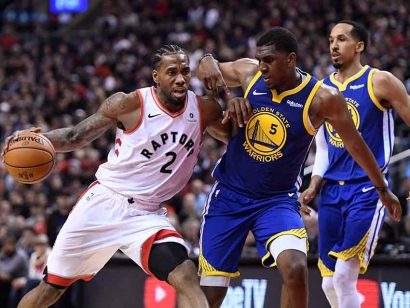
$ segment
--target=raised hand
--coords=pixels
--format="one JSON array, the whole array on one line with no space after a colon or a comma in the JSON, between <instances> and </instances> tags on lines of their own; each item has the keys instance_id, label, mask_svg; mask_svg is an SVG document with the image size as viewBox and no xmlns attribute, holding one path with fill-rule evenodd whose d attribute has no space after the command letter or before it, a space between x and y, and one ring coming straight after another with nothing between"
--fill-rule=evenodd
<instances>
[{"instance_id":1,"label":"raised hand","mask_svg":"<svg viewBox=\"0 0 410 308\"><path fill-rule=\"evenodd\" d=\"M209 55L202 58L201 63L202 72L203 76L203 82L206 89L212 91L215 99L218 100L220 99L218 91L218 86L221 86L224 90L228 97L230 96L230 90L226 84L219 67L217 61L210 55Z\"/></svg>"}]
</instances>

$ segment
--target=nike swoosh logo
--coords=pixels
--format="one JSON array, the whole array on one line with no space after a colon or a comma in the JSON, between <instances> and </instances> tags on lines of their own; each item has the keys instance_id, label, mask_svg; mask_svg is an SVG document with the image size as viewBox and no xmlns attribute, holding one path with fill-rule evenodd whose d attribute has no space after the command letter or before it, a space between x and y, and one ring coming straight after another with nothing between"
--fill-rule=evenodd
<instances>
[{"instance_id":1,"label":"nike swoosh logo","mask_svg":"<svg viewBox=\"0 0 410 308\"><path fill-rule=\"evenodd\" d=\"M296 193L288 193L288 196L291 197Z\"/></svg>"},{"instance_id":2,"label":"nike swoosh logo","mask_svg":"<svg viewBox=\"0 0 410 308\"><path fill-rule=\"evenodd\" d=\"M254 90L253 93L253 95L265 95L269 93L260 92L257 92L257 90Z\"/></svg>"},{"instance_id":3,"label":"nike swoosh logo","mask_svg":"<svg viewBox=\"0 0 410 308\"><path fill-rule=\"evenodd\" d=\"M154 115L148 114L148 118L153 118L158 116L162 114L156 114Z\"/></svg>"},{"instance_id":4,"label":"nike swoosh logo","mask_svg":"<svg viewBox=\"0 0 410 308\"><path fill-rule=\"evenodd\" d=\"M364 193L371 190L375 188L376 187L369 187L367 188L363 188L362 191Z\"/></svg>"}]
</instances>

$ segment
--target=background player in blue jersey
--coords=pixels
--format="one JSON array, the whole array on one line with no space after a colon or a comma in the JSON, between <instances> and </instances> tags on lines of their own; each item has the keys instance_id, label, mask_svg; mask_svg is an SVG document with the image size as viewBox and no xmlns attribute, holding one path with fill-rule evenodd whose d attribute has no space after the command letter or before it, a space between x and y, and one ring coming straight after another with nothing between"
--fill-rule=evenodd
<instances>
[{"instance_id":1,"label":"background player in blue jersey","mask_svg":"<svg viewBox=\"0 0 410 308\"><path fill-rule=\"evenodd\" d=\"M307 204L315 197L317 191L321 190L319 201L319 268L323 277L322 287L331 306L342 308L360 308L360 302L356 289L358 275L365 272L376 247L379 234L385 215L384 207L380 199L380 193L384 194L385 188L375 188L364 171L349 154L347 145L333 129L332 125L325 123L316 136L317 150L310 187L300 195L302 203ZM336 72L325 78L324 83L340 90L346 98L347 106L356 127L372 151L385 178L387 185L389 170L388 165L394 143L393 107L407 124L410 124L410 99L403 84L394 76L388 72L361 65L360 56L368 44L368 34L361 24L350 21L342 21L333 28L329 37L330 51Z\"/></svg>"},{"instance_id":2,"label":"background player in blue jersey","mask_svg":"<svg viewBox=\"0 0 410 308\"><path fill-rule=\"evenodd\" d=\"M209 90L217 91L217 86L242 87L246 99L235 98L229 101L227 116L244 113L243 122L229 142L226 152L213 171L216 182L211 191L204 212L201 233L201 250L199 260L202 287L212 307L218 307L224 299L230 279L238 276L238 261L248 232L252 230L264 266L270 267L277 265L284 281L282 292L282 307L302 308L307 307L308 298L306 252L306 232L299 212L300 204L296 197L302 178L302 167L316 131L326 119L338 133L348 150L368 174L378 189L379 196L395 219L399 219L401 214L399 202L387 187L373 155L356 130L342 94L333 88L322 85L318 80L296 68L298 44L294 35L286 29L278 27L265 32L257 42L256 60L244 59L220 64L210 55L203 58L198 67L198 76Z\"/></svg>"}]
</instances>

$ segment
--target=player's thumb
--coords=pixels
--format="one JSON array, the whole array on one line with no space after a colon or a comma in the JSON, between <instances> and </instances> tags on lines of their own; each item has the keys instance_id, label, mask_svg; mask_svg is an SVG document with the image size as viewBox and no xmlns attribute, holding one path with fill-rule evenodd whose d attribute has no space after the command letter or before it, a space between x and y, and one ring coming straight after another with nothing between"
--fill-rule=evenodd
<instances>
[{"instance_id":1,"label":"player's thumb","mask_svg":"<svg viewBox=\"0 0 410 308\"><path fill-rule=\"evenodd\" d=\"M30 127L30 132L38 133L41 132L41 127L32 127L31 129Z\"/></svg>"}]
</instances>

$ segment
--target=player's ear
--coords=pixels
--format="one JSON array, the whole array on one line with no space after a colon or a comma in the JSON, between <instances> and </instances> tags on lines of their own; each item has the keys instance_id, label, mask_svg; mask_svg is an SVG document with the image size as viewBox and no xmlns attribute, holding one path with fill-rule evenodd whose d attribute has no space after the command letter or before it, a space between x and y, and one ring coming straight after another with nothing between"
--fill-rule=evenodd
<instances>
[{"instance_id":1,"label":"player's ear","mask_svg":"<svg viewBox=\"0 0 410 308\"><path fill-rule=\"evenodd\" d=\"M152 75L152 77L155 83L158 84L159 84L158 72L155 70L153 70Z\"/></svg>"},{"instance_id":2,"label":"player's ear","mask_svg":"<svg viewBox=\"0 0 410 308\"><path fill-rule=\"evenodd\" d=\"M363 41L359 41L356 46L356 52L359 53L363 52L364 48L364 43Z\"/></svg>"},{"instance_id":3,"label":"player's ear","mask_svg":"<svg viewBox=\"0 0 410 308\"><path fill-rule=\"evenodd\" d=\"M287 58L287 62L288 66L292 66L295 65L296 61L296 54L294 52L290 52L292 53L288 54Z\"/></svg>"}]
</instances>

